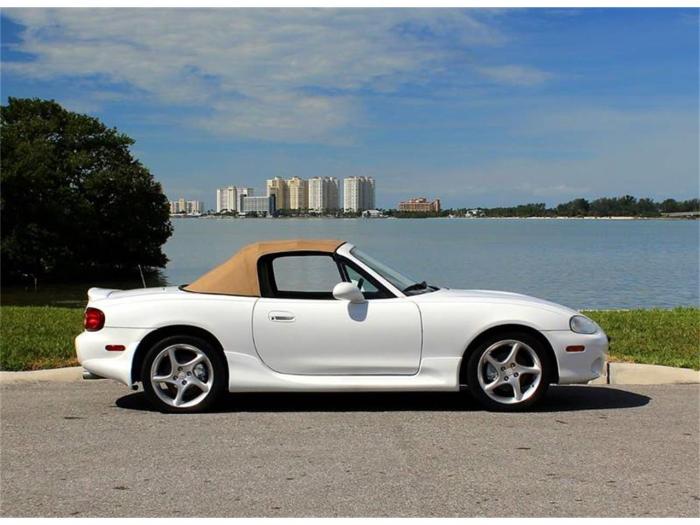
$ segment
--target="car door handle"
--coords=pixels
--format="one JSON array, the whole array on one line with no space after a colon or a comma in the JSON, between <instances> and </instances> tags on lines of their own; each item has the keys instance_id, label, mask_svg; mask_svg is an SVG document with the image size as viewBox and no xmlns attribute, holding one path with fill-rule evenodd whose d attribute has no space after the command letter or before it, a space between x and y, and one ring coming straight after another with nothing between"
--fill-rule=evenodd
<instances>
[{"instance_id":1,"label":"car door handle","mask_svg":"<svg viewBox=\"0 0 700 525\"><path fill-rule=\"evenodd\" d=\"M277 322L292 322L295 320L295 316L291 312L287 312L273 311L268 314L268 318L272 321Z\"/></svg>"}]
</instances>

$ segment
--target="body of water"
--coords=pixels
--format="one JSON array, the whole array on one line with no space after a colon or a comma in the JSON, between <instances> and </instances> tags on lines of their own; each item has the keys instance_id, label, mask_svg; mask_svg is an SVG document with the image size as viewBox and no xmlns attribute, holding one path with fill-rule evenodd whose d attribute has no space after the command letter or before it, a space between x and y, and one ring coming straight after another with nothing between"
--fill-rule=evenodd
<instances>
[{"instance_id":1,"label":"body of water","mask_svg":"<svg viewBox=\"0 0 700 525\"><path fill-rule=\"evenodd\" d=\"M697 306L699 299L699 245L700 221L640 220L434 219L173 219L174 233L164 248L170 262L158 278L148 277L148 285L188 283L231 256L243 245L260 240L298 238L334 238L346 240L417 280L450 288L492 289L525 293L577 308L636 308ZM40 287L38 294L20 289L3 290L2 304L25 304L84 305L87 287L92 285L125 288L141 286L137 271L129 283L98 282L56 287Z\"/></svg>"},{"instance_id":2,"label":"body of water","mask_svg":"<svg viewBox=\"0 0 700 525\"><path fill-rule=\"evenodd\" d=\"M180 284L191 282L212 267L224 261L243 245L260 240L294 238L337 238L351 242L370 254L418 280L452 288L493 289L525 293L577 308L638 308L699 305L699 221L640 220L436 219L175 219L175 234L164 247L170 262L164 273L169 283Z\"/></svg>"}]
</instances>

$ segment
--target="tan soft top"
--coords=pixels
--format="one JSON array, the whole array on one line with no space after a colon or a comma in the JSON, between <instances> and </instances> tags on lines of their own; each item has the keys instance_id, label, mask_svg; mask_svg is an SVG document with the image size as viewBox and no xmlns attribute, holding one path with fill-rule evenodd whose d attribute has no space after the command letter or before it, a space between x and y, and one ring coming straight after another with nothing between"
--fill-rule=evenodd
<instances>
[{"instance_id":1,"label":"tan soft top","mask_svg":"<svg viewBox=\"0 0 700 525\"><path fill-rule=\"evenodd\" d=\"M254 243L244 247L228 260L197 279L183 289L193 292L235 295L257 297L261 297L257 268L258 259L265 255L277 253L305 251L332 253L346 241L338 240L324 240L301 239L297 240L277 240Z\"/></svg>"}]
</instances>

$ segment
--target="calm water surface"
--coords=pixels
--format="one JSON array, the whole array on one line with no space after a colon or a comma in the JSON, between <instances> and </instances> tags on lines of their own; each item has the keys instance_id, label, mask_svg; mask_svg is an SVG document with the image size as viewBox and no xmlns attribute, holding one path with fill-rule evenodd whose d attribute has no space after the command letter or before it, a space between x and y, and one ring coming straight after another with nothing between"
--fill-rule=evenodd
<instances>
[{"instance_id":1,"label":"calm water surface","mask_svg":"<svg viewBox=\"0 0 700 525\"><path fill-rule=\"evenodd\" d=\"M633 220L401 219L210 219L174 219L174 235L164 247L170 261L164 273L168 283L175 284L189 283L215 265L224 261L245 244L259 240L293 238L336 238L346 240L418 280L453 288L492 289L514 291L537 296L577 308L669 307L683 305L699 305L699 262L698 257L700 221Z\"/></svg>"}]
</instances>

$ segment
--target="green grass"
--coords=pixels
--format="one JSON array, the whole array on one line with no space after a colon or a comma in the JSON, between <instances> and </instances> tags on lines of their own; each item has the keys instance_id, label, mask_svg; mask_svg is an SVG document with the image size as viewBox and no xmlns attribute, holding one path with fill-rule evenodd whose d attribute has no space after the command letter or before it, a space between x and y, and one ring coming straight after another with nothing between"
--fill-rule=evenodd
<instances>
[{"instance_id":1,"label":"green grass","mask_svg":"<svg viewBox=\"0 0 700 525\"><path fill-rule=\"evenodd\" d=\"M676 308L620 311L588 311L584 312L601 326L611 339L610 352L610 360L700 369L700 308Z\"/></svg>"},{"instance_id":2,"label":"green grass","mask_svg":"<svg viewBox=\"0 0 700 525\"><path fill-rule=\"evenodd\" d=\"M612 361L623 361L700 369L700 308L677 308L670 310L593 311L584 312L599 323L612 339L610 355ZM73 343L74 338L82 331L82 309L73 308L23 306L1 306L0 311L0 370L29 370L77 365Z\"/></svg>"},{"instance_id":3,"label":"green grass","mask_svg":"<svg viewBox=\"0 0 700 525\"><path fill-rule=\"evenodd\" d=\"M82 330L83 310L78 308L19 306L1 306L0 311L0 370L31 370L78 365L74 347L74 339Z\"/></svg>"}]
</instances>

